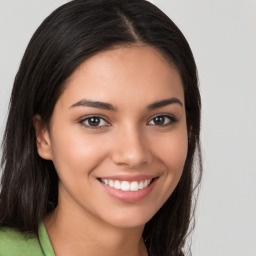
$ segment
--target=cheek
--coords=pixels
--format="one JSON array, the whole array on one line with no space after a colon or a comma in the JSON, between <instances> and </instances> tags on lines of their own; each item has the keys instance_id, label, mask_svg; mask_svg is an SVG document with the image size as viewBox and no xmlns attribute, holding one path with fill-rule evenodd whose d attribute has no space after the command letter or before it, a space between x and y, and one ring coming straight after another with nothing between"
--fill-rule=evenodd
<instances>
[{"instance_id":1,"label":"cheek","mask_svg":"<svg viewBox=\"0 0 256 256\"><path fill-rule=\"evenodd\" d=\"M184 132L178 133L172 136L172 135L167 139L160 140L157 146L157 150L158 150L156 154L159 160L165 168L165 173L162 186L162 194L165 201L170 196L177 185L179 181L182 174L187 155L188 145L187 137L187 133L185 130Z\"/></svg>"},{"instance_id":2,"label":"cheek","mask_svg":"<svg viewBox=\"0 0 256 256\"><path fill-rule=\"evenodd\" d=\"M161 139L157 145L157 147L158 155L162 162L163 162L170 172L182 172L186 158L187 154L188 147L187 132L185 131L183 132L177 133L167 138L163 138L162 142Z\"/></svg>"},{"instance_id":3,"label":"cheek","mask_svg":"<svg viewBox=\"0 0 256 256\"><path fill-rule=\"evenodd\" d=\"M53 162L57 171L60 176L64 175L69 176L69 179L74 179L79 177L79 175L85 175L89 173L99 164L102 162L106 154L106 149L102 146L102 142L100 138L95 139L94 136L89 136L85 134L81 133L80 128L78 132L75 128L73 131L67 130L63 130L55 134L55 136L52 144Z\"/></svg>"}]
</instances>

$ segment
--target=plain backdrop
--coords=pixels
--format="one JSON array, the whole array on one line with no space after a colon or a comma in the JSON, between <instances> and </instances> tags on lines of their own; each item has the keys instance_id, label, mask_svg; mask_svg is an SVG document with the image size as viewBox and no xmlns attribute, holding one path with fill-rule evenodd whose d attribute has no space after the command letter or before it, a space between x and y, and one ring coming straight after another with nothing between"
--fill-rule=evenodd
<instances>
[{"instance_id":1,"label":"plain backdrop","mask_svg":"<svg viewBox=\"0 0 256 256\"><path fill-rule=\"evenodd\" d=\"M256 1L248 0L157 0L153 2L167 14L178 26L186 37L193 51L198 67L203 107L202 112L202 137L204 172L197 211L197 223L193 238L192 253L196 256L256 256L256 129L256 5ZM47 15L57 7L68 1L60 0L0 0L0 138L2 136L7 114L8 104L13 81L23 54L29 40L35 30Z\"/></svg>"}]
</instances>

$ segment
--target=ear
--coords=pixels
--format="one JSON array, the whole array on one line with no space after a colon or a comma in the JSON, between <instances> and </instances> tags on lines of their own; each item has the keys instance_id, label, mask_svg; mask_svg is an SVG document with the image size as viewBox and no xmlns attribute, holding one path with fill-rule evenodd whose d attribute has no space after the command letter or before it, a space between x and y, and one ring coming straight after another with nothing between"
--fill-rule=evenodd
<instances>
[{"instance_id":1,"label":"ear","mask_svg":"<svg viewBox=\"0 0 256 256\"><path fill-rule=\"evenodd\" d=\"M39 155L44 159L48 160L52 160L52 153L51 142L50 138L49 131L48 127L46 125L42 124L42 119L40 115L35 115L33 118L33 123L35 131L36 137L37 150Z\"/></svg>"}]
</instances>

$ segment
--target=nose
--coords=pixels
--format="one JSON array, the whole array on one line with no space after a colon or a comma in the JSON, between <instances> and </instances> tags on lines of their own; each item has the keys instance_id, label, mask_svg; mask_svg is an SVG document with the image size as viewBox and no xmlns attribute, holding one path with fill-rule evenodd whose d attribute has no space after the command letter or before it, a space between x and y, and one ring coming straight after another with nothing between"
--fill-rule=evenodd
<instances>
[{"instance_id":1,"label":"nose","mask_svg":"<svg viewBox=\"0 0 256 256\"><path fill-rule=\"evenodd\" d=\"M111 156L112 159L115 164L128 166L126 167L130 168L137 168L143 165L150 163L152 159L152 155L148 144L145 137L145 134L137 128L132 128L130 127L118 132L118 134L115 138L114 144Z\"/></svg>"}]
</instances>

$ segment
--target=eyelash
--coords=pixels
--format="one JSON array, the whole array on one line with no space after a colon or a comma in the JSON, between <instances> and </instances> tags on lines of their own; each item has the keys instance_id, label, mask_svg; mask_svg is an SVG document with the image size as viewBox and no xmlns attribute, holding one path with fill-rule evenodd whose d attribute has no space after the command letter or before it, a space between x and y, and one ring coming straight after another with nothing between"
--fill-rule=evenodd
<instances>
[{"instance_id":1,"label":"eyelash","mask_svg":"<svg viewBox=\"0 0 256 256\"><path fill-rule=\"evenodd\" d=\"M93 129L101 129L99 128L110 126L109 122L104 119L103 117L95 115L91 116L89 116L85 118L78 122L80 123L86 127L86 128ZM93 120L98 119L100 123L99 124L103 122L107 124L105 124L100 126L96 125L98 126L89 125L91 124L86 124L86 122L93 121L91 120L95 119Z\"/></svg>"},{"instance_id":2,"label":"eyelash","mask_svg":"<svg viewBox=\"0 0 256 256\"><path fill-rule=\"evenodd\" d=\"M152 118L148 123L149 125L153 125L163 128L161 127L165 128L163 127L169 126L173 124L178 121L177 118L173 117L175 116L164 114L159 114L161 115L157 115ZM155 122L157 118L164 118L164 123L162 124L150 124L150 122L153 122L155 118ZM168 119L170 120L166 122L166 119Z\"/></svg>"},{"instance_id":3,"label":"eyelash","mask_svg":"<svg viewBox=\"0 0 256 256\"><path fill-rule=\"evenodd\" d=\"M94 115L95 116L90 116L83 119L79 121L79 122L87 128L92 129L101 129L102 127L106 127L110 126L109 122L105 120L106 119L100 116ZM158 127L165 127L170 125L178 121L176 118L171 115L163 114L159 114L161 115L157 115L151 118L147 125L154 125ZM151 122L154 122L154 118L156 122L157 117L158 118L164 118L164 123L162 124L151 124ZM94 126L89 124L88 122L92 121L93 122L96 120L94 119L98 119L99 123L97 123L99 124ZM168 119L170 120L166 122L166 119ZM103 125L100 123L104 122L104 124ZM87 122L88 124L85 123Z\"/></svg>"}]
</instances>

